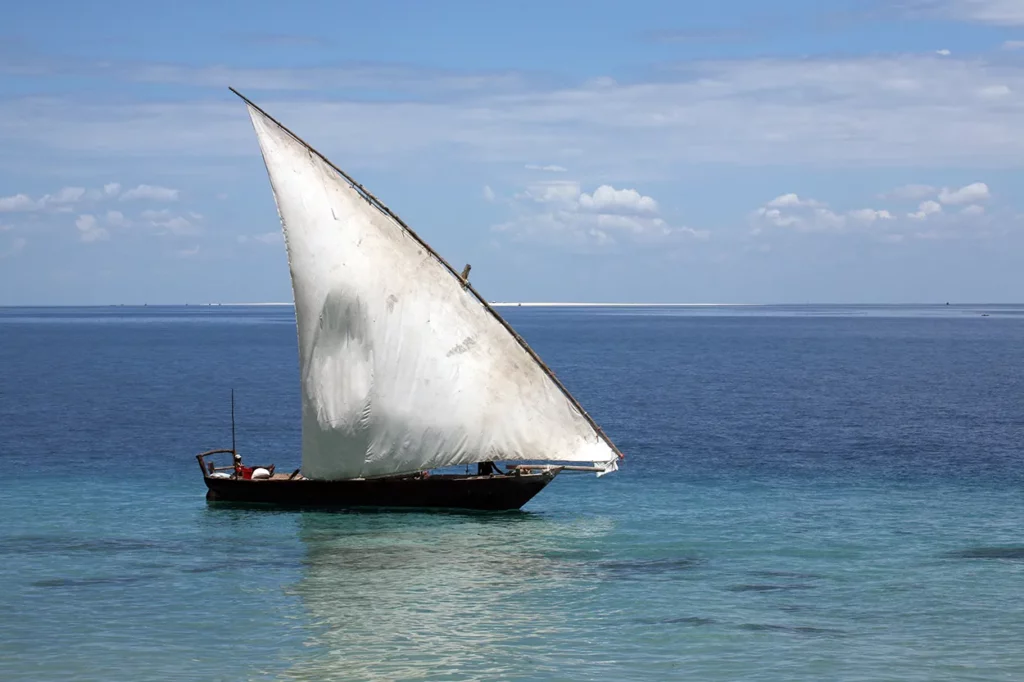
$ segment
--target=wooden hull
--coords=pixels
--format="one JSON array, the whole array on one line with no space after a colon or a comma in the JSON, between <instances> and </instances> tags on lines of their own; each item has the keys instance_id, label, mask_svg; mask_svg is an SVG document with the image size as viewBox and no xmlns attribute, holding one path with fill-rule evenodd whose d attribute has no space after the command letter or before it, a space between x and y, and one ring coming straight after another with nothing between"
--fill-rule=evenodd
<instances>
[{"instance_id":1,"label":"wooden hull","mask_svg":"<svg viewBox=\"0 0 1024 682\"><path fill-rule=\"evenodd\" d=\"M362 480L329 481L305 479L291 480L276 478L265 480L204 477L208 490L207 501L269 505L290 508L388 508L455 509L491 511L518 510L543 489L559 472L555 470L529 474L484 476L436 475L425 477L398 477Z\"/></svg>"}]
</instances>

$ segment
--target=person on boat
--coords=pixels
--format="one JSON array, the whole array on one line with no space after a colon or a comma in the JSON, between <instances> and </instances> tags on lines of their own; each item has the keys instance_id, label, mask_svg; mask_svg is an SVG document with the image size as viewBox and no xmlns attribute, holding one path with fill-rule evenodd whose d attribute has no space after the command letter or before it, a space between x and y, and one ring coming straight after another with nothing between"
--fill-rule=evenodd
<instances>
[{"instance_id":1,"label":"person on boat","mask_svg":"<svg viewBox=\"0 0 1024 682\"><path fill-rule=\"evenodd\" d=\"M244 479L251 479L254 468L252 467L243 467L241 455L237 452L233 454L234 464L234 468L235 476Z\"/></svg>"},{"instance_id":2,"label":"person on boat","mask_svg":"<svg viewBox=\"0 0 1024 682\"><path fill-rule=\"evenodd\" d=\"M240 454L234 453L234 467L235 477L251 480L255 474L257 479L264 479L273 477L275 469L275 465L273 464L266 466L247 467L242 464L242 459Z\"/></svg>"},{"instance_id":3,"label":"person on boat","mask_svg":"<svg viewBox=\"0 0 1024 682\"><path fill-rule=\"evenodd\" d=\"M477 476L487 476L495 474L501 475L502 473L493 462L489 461L485 462L479 462Z\"/></svg>"}]
</instances>

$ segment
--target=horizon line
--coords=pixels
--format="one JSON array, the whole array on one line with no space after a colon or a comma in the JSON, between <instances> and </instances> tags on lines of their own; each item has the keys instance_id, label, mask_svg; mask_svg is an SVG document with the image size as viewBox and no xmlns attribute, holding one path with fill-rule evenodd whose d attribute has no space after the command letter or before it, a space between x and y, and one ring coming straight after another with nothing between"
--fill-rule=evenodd
<instances>
[{"instance_id":1,"label":"horizon line","mask_svg":"<svg viewBox=\"0 0 1024 682\"><path fill-rule=\"evenodd\" d=\"M744 303L696 302L688 303L674 302L670 303L636 302L589 302L499 301L487 301L492 307L676 307L680 308L721 307L842 306L973 306L1024 305L1024 301L1020 302L880 302L844 302L758 303ZM217 302L187 303L116 303L72 304L51 303L43 304L0 304L0 308L109 307L294 307L294 302Z\"/></svg>"}]
</instances>

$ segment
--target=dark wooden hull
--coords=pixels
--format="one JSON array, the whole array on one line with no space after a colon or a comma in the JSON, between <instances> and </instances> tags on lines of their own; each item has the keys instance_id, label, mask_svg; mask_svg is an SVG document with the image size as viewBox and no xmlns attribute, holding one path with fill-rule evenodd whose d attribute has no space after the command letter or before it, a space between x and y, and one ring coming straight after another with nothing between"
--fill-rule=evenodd
<instances>
[{"instance_id":1,"label":"dark wooden hull","mask_svg":"<svg viewBox=\"0 0 1024 682\"><path fill-rule=\"evenodd\" d=\"M539 473L483 476L435 475L423 478L409 477L333 481L305 479L291 480L274 479L262 480L204 477L208 490L207 501L266 505L291 508L387 508L454 509L492 511L518 510L543 489L557 474L558 470Z\"/></svg>"}]
</instances>

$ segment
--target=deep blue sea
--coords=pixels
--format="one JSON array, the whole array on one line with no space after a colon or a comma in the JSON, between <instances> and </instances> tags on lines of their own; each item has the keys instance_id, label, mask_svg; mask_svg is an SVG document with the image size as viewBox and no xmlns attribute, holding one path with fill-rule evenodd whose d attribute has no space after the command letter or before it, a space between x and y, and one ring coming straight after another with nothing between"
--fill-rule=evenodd
<instances>
[{"instance_id":1,"label":"deep blue sea","mask_svg":"<svg viewBox=\"0 0 1024 682\"><path fill-rule=\"evenodd\" d=\"M230 445L229 394L236 390L238 445L249 461L272 461L288 472L299 466L299 400L294 317L290 307L0 308L0 680L542 680L1024 680L1024 306L796 306L682 308L507 308L501 309L627 455L620 472L604 477L563 474L518 514L272 512L208 507L195 452Z\"/></svg>"}]
</instances>

